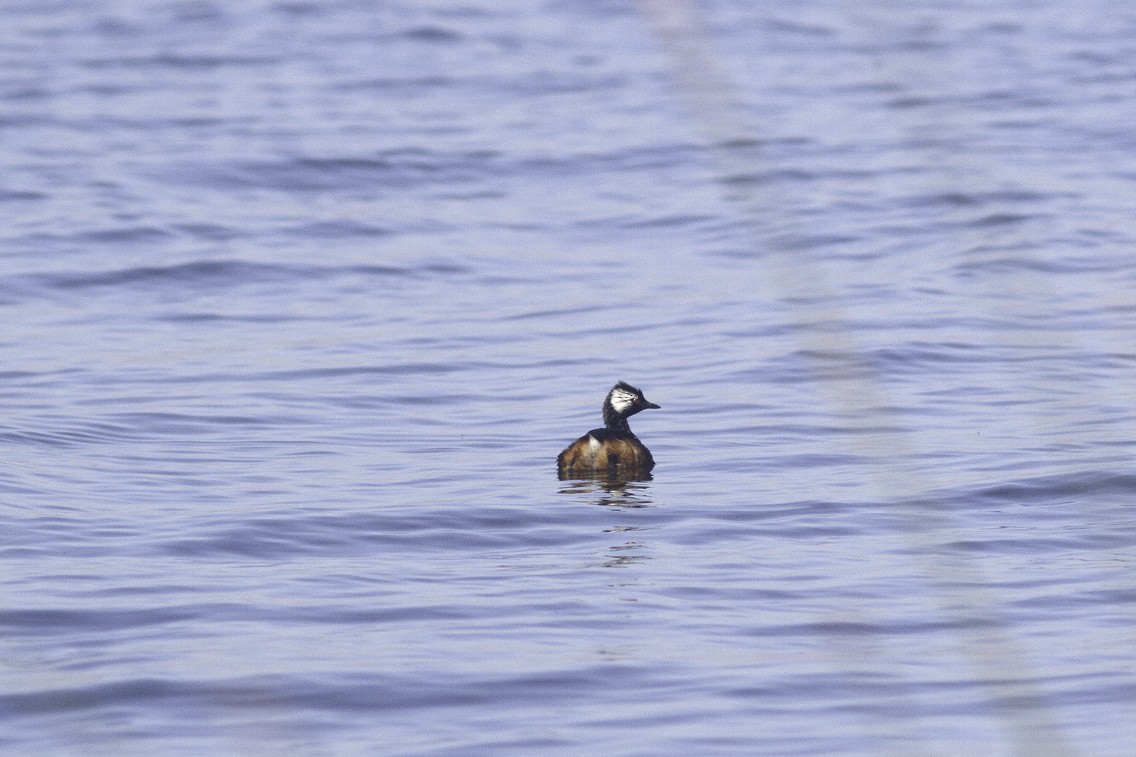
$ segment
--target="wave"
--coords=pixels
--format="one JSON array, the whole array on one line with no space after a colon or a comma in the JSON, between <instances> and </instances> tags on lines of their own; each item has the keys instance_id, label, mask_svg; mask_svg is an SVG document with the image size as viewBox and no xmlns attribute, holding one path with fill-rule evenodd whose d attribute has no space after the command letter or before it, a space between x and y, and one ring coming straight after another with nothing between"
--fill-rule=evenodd
<instances>
[{"instance_id":1,"label":"wave","mask_svg":"<svg viewBox=\"0 0 1136 757\"><path fill-rule=\"evenodd\" d=\"M234 260L200 260L164 266L137 266L93 272L66 271L49 273L18 274L0 279L0 292L18 296L36 291L55 292L121 287L136 288L162 288L170 286L208 289L212 291L252 284L322 281L345 277L379 279L410 279L440 275L450 275L465 272L465 268L455 264L437 262L406 266L364 264L329 266L322 265L259 263Z\"/></svg>"}]
</instances>

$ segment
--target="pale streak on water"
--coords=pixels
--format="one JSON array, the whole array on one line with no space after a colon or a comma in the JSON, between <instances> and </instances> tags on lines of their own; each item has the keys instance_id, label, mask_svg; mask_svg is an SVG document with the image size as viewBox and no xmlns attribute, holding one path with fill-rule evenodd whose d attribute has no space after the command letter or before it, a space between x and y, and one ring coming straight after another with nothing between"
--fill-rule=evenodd
<instances>
[{"instance_id":1,"label":"pale streak on water","mask_svg":"<svg viewBox=\"0 0 1136 757\"><path fill-rule=\"evenodd\" d=\"M1133 443L1132 89L1136 14L1124 4L807 3L775 8L743 3L611 3L13 3L0 10L0 169L3 420L0 501L8 525L0 557L0 748L11 754L270 754L1129 754L1133 742ZM651 482L557 482L552 461L562 445L596 423L601 396L616 378L633 382L664 407L632 423L660 462Z\"/></svg>"},{"instance_id":2,"label":"pale streak on water","mask_svg":"<svg viewBox=\"0 0 1136 757\"><path fill-rule=\"evenodd\" d=\"M713 54L713 44L691 2L642 0L642 7L670 55L678 81L689 102L689 110L718 156L719 180L753 234L755 256L760 256L784 299L799 306L792 316L805 353L836 362L843 381L827 383L818 369L818 382L834 413L863 417L864 431L857 442L881 498L895 498L915 490L932 492L942 487L933 469L900 472L890 461L899 454L908 458L919 456L903 426L903 419L887 404L886 395L839 307L840 296L825 280L824 270L809 259L808 251L792 241L806 236L807 223L795 221L800 198L778 196L762 182L735 178L771 170L752 155L761 131L745 119L744 109ZM923 502L909 496L908 519L897 524L896 535L907 542L912 553L921 557L941 612L954 617L962 647L977 681L1015 682L1017 702L1013 706L993 705L992 710L1006 723L1013 748L1021 755L1063 755L1071 752L1041 690L1034 684L1040 673L1031 667L998 606L998 598L985 588L990 582L978 562L961 552L934 555L934 542L943 534L956 533L960 526L949 514L947 505L931 495ZM909 135L933 133L938 122L906 124ZM882 15L866 20L871 28L886 20ZM997 686L989 687L991 702L999 702ZM954 186L966 186L966 177L952 176ZM967 624L967 618L984 618L982 625ZM946 156L926 154L927 162ZM863 654L878 654L866 646Z\"/></svg>"}]
</instances>

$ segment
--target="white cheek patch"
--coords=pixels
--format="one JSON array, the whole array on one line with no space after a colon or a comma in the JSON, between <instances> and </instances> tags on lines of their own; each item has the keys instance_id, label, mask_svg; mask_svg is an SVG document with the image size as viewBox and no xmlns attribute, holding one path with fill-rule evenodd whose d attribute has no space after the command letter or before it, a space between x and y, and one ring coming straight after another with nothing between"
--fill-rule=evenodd
<instances>
[{"instance_id":1,"label":"white cheek patch","mask_svg":"<svg viewBox=\"0 0 1136 757\"><path fill-rule=\"evenodd\" d=\"M623 390L615 389L611 395L611 403L613 408L621 414L633 405L636 400L635 396Z\"/></svg>"}]
</instances>

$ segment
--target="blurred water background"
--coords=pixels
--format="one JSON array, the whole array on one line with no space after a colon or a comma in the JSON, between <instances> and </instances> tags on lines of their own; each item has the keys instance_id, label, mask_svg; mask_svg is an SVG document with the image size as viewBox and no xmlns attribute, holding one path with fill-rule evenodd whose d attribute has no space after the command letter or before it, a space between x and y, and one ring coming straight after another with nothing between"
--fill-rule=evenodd
<instances>
[{"instance_id":1,"label":"blurred water background","mask_svg":"<svg viewBox=\"0 0 1136 757\"><path fill-rule=\"evenodd\" d=\"M1118 0L802 2L568 0L363 2L355 0L3 0L0 4L0 452L0 748L6 755L267 754L1131 755L1136 739L1136 468L1136 215L1136 7ZM599 423L599 403L615 380L630 381L663 407L631 423L659 462L650 482L558 482L552 461L566 443Z\"/></svg>"}]
</instances>

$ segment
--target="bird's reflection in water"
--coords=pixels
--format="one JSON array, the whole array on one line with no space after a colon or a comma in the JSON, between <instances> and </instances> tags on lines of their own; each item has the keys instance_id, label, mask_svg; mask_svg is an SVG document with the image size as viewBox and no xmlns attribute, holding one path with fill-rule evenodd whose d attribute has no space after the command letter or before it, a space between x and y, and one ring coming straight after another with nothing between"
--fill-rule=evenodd
<instances>
[{"instance_id":1,"label":"bird's reflection in water","mask_svg":"<svg viewBox=\"0 0 1136 757\"><path fill-rule=\"evenodd\" d=\"M646 555L641 553L644 546L641 542L629 541L608 548L609 555L604 560L593 564L593 567L600 567L611 568L626 567L651 559Z\"/></svg>"},{"instance_id":2,"label":"bird's reflection in water","mask_svg":"<svg viewBox=\"0 0 1136 757\"><path fill-rule=\"evenodd\" d=\"M653 501L650 496L649 475L635 480L608 478L580 479L566 481L560 490L562 494L584 495L593 504L616 510L653 507ZM594 563L589 567L619 568L631 566L651 559L643 553L644 545L641 541L629 540L607 547L607 553L601 561ZM642 527L635 525L616 525L604 529L604 533L622 535L642 531Z\"/></svg>"},{"instance_id":3,"label":"bird's reflection in water","mask_svg":"<svg viewBox=\"0 0 1136 757\"><path fill-rule=\"evenodd\" d=\"M593 504L610 507L625 508L639 508L652 506L653 502L649 495L650 489L650 474L643 478L634 479L620 478L604 478L561 480L565 482L560 490L561 494L594 495Z\"/></svg>"}]
</instances>

